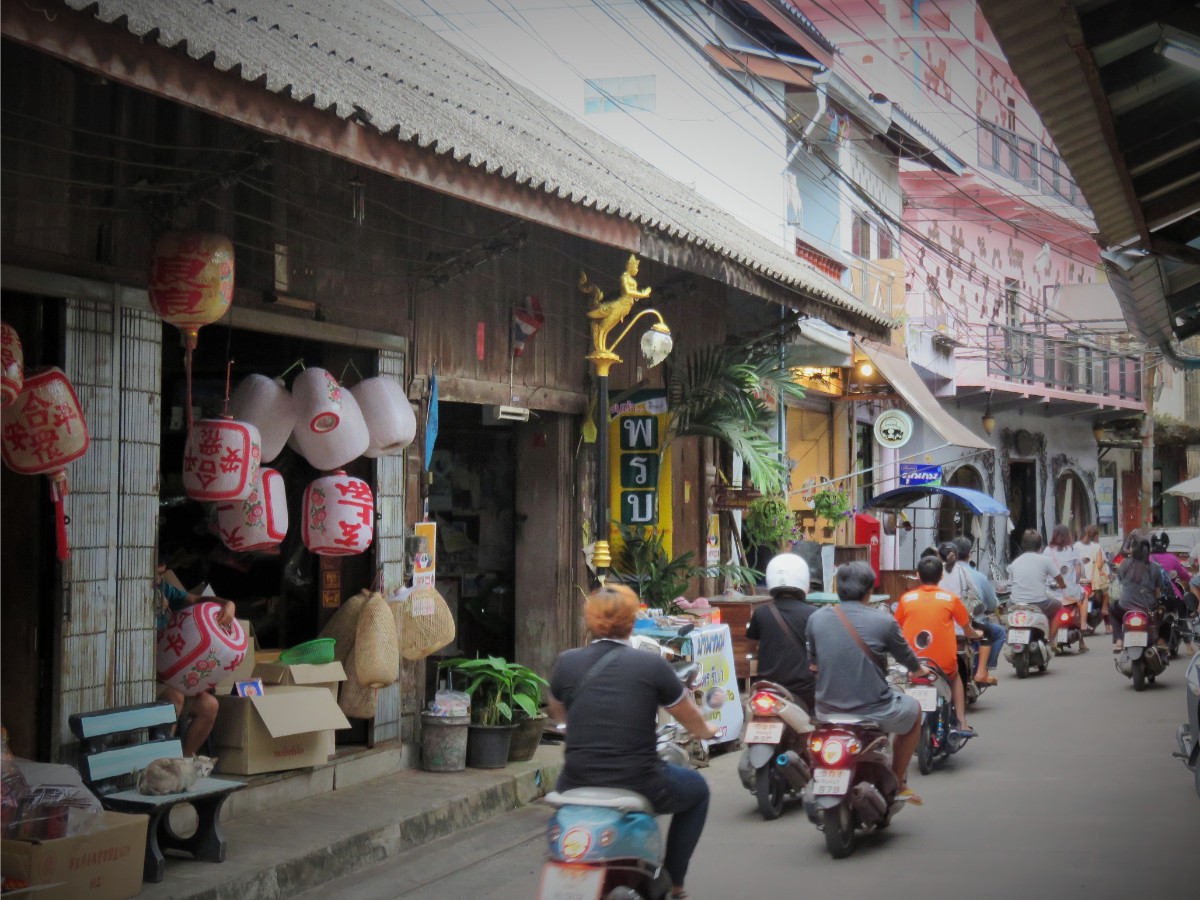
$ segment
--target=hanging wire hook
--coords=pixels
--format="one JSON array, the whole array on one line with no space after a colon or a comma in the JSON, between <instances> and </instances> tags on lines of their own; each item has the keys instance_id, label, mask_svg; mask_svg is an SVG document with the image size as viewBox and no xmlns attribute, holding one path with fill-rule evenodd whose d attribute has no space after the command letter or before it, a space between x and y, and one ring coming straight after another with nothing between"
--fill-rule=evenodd
<instances>
[{"instance_id":1,"label":"hanging wire hook","mask_svg":"<svg viewBox=\"0 0 1200 900\"><path fill-rule=\"evenodd\" d=\"M231 377L232 369L235 363L234 359L228 359L227 364L226 383L225 387L223 417L229 417L230 390L231 384Z\"/></svg>"},{"instance_id":2,"label":"hanging wire hook","mask_svg":"<svg viewBox=\"0 0 1200 900\"><path fill-rule=\"evenodd\" d=\"M364 380L364 377L357 367L355 361L351 358L346 364L343 369L339 381L344 385L347 372L352 369L360 381Z\"/></svg>"},{"instance_id":3,"label":"hanging wire hook","mask_svg":"<svg viewBox=\"0 0 1200 900\"><path fill-rule=\"evenodd\" d=\"M285 377L298 367L302 370L304 370L305 366L303 358L299 358L294 362L277 377L281 379Z\"/></svg>"}]
</instances>

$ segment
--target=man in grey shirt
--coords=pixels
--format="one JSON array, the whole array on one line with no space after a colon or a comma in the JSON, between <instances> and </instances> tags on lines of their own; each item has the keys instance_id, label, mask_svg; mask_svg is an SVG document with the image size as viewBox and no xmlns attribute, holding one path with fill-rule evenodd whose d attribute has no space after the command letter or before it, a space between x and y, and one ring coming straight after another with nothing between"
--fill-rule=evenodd
<instances>
[{"instance_id":1,"label":"man in grey shirt","mask_svg":"<svg viewBox=\"0 0 1200 900\"><path fill-rule=\"evenodd\" d=\"M873 719L882 730L895 734L892 769L902 790L901 798L915 805L921 805L921 798L907 787L906 773L920 736L921 710L916 700L891 688L885 677L887 652L913 673L928 674L903 636L895 618L886 611L874 609L864 604L875 582L875 572L867 562L857 561L839 566L836 576L840 606L820 609L809 618L806 633L809 660L817 673L815 693L817 719L838 713ZM838 614L839 607L872 654L868 656L852 635Z\"/></svg>"},{"instance_id":2,"label":"man in grey shirt","mask_svg":"<svg viewBox=\"0 0 1200 900\"><path fill-rule=\"evenodd\" d=\"M1032 605L1041 609L1048 618L1049 633L1047 637L1053 648L1059 625L1057 613L1063 608L1061 602L1049 595L1048 588L1053 586L1061 590L1065 589L1065 582L1060 572L1047 557L1042 554L1043 541L1039 532L1028 528L1021 536L1022 555L1009 564L1009 573L1011 580L1010 606Z\"/></svg>"}]
</instances>

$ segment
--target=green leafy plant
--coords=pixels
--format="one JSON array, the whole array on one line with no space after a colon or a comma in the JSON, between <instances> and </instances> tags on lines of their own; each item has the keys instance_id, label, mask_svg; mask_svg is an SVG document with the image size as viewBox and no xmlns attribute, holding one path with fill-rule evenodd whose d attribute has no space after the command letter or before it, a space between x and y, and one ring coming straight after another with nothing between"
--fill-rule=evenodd
<instances>
[{"instance_id":1,"label":"green leafy plant","mask_svg":"<svg viewBox=\"0 0 1200 900\"><path fill-rule=\"evenodd\" d=\"M792 536L795 524L794 514L788 507L786 499L781 495L768 495L755 498L750 502L744 523L744 529L747 541L752 546L765 546L776 547L783 541Z\"/></svg>"},{"instance_id":2,"label":"green leafy plant","mask_svg":"<svg viewBox=\"0 0 1200 900\"><path fill-rule=\"evenodd\" d=\"M820 518L824 520L831 526L835 526L843 518L849 514L851 507L848 493L831 485L815 492L812 502L813 512Z\"/></svg>"},{"instance_id":3,"label":"green leafy plant","mask_svg":"<svg viewBox=\"0 0 1200 900\"><path fill-rule=\"evenodd\" d=\"M692 579L696 577L724 577L736 584L754 584L763 574L749 567L723 564L712 566L693 566L694 551L690 551L673 558L669 557L665 548L665 535L656 529L615 523L621 534L621 545L614 562L614 570L634 583L640 597L649 607L661 609L669 615L681 612L675 601L686 592Z\"/></svg>"},{"instance_id":4,"label":"green leafy plant","mask_svg":"<svg viewBox=\"0 0 1200 900\"><path fill-rule=\"evenodd\" d=\"M515 707L531 717L537 715L542 687L549 683L527 667L498 657L489 656L472 659L461 657L439 662L439 669L449 670L452 676L460 674L471 679L465 690L471 698L472 719L477 725L502 725L512 721Z\"/></svg>"}]
</instances>

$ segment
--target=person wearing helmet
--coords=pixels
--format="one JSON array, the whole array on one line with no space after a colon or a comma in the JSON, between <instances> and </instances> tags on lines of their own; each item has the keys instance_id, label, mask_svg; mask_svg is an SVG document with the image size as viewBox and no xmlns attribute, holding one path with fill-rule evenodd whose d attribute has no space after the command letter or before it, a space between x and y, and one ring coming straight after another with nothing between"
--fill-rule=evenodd
<instances>
[{"instance_id":1,"label":"person wearing helmet","mask_svg":"<svg viewBox=\"0 0 1200 900\"><path fill-rule=\"evenodd\" d=\"M772 558L766 567L765 582L772 600L755 609L747 626L746 638L758 645L758 678L779 684L790 692L811 716L814 712L815 674L810 670L805 638L808 620L816 608L806 600L810 582L809 568L804 559L795 554L783 553Z\"/></svg>"}]
</instances>

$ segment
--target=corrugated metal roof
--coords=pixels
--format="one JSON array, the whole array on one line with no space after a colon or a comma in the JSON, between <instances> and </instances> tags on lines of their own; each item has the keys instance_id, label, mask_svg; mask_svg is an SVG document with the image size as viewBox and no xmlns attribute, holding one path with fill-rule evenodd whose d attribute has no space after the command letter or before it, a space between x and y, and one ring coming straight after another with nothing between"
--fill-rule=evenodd
<instances>
[{"instance_id":1,"label":"corrugated metal roof","mask_svg":"<svg viewBox=\"0 0 1200 900\"><path fill-rule=\"evenodd\" d=\"M492 174L688 242L874 327L891 327L891 318L859 302L849 292L705 198L589 128L564 111L517 87L484 63L459 50L383 0L177 0L63 0L77 11L93 9L101 22L122 24L134 35L184 52L225 72L235 70L246 82L260 82L270 91L346 119L355 115L378 130Z\"/></svg>"}]
</instances>

